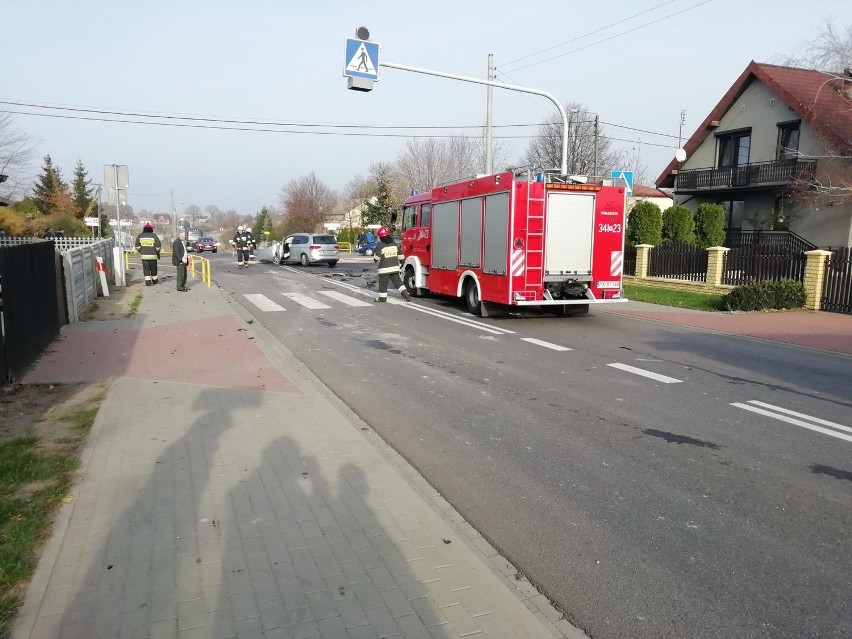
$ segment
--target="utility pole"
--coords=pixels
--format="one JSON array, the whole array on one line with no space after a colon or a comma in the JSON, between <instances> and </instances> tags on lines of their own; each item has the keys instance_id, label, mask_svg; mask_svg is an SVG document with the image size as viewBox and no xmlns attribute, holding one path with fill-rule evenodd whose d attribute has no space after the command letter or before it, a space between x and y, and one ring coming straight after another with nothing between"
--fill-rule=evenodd
<instances>
[{"instance_id":1,"label":"utility pole","mask_svg":"<svg viewBox=\"0 0 852 639\"><path fill-rule=\"evenodd\" d=\"M174 200L173 189L170 189L170 203L172 219L174 231L174 239L177 239L178 235L178 230L176 213L175 209Z\"/></svg>"},{"instance_id":2,"label":"utility pole","mask_svg":"<svg viewBox=\"0 0 852 639\"><path fill-rule=\"evenodd\" d=\"M678 149L682 148L682 129L685 123L686 111L685 109L682 109L680 113L679 139L678 145Z\"/></svg>"},{"instance_id":3,"label":"utility pole","mask_svg":"<svg viewBox=\"0 0 852 639\"><path fill-rule=\"evenodd\" d=\"M599 115L596 114L594 124L594 168L593 173L596 178L599 174L598 173L598 161L599 139Z\"/></svg>"},{"instance_id":4,"label":"utility pole","mask_svg":"<svg viewBox=\"0 0 852 639\"><path fill-rule=\"evenodd\" d=\"M493 86L487 85L486 131L485 166L485 174L489 175L493 173L493 127L492 120L493 98ZM495 80L493 61L493 54L488 54L487 78L489 82Z\"/></svg>"}]
</instances>

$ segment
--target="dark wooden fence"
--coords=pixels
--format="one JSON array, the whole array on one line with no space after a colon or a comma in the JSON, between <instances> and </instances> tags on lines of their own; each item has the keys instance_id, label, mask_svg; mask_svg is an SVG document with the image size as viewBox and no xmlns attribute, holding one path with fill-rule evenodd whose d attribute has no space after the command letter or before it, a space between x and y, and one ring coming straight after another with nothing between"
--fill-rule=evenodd
<instances>
[{"instance_id":1,"label":"dark wooden fence","mask_svg":"<svg viewBox=\"0 0 852 639\"><path fill-rule=\"evenodd\" d=\"M624 263L623 274L628 275L635 276L636 272L636 246L626 245L624 251Z\"/></svg>"},{"instance_id":2,"label":"dark wooden fence","mask_svg":"<svg viewBox=\"0 0 852 639\"><path fill-rule=\"evenodd\" d=\"M9 383L20 378L58 334L61 325L56 294L57 280L54 245L51 241L15 246L0 247L0 308L2 332L0 336L0 385Z\"/></svg>"},{"instance_id":3,"label":"dark wooden fence","mask_svg":"<svg viewBox=\"0 0 852 639\"><path fill-rule=\"evenodd\" d=\"M762 243L739 246L731 249L725 254L722 280L722 284L739 286L760 280L773 280L790 279L803 281L806 261L806 257L802 251L781 244Z\"/></svg>"},{"instance_id":4,"label":"dark wooden fence","mask_svg":"<svg viewBox=\"0 0 852 639\"><path fill-rule=\"evenodd\" d=\"M672 242L653 247L650 251L650 258L648 272L649 277L656 277L706 282L708 261L708 253L706 249L689 244Z\"/></svg>"},{"instance_id":5,"label":"dark wooden fence","mask_svg":"<svg viewBox=\"0 0 852 639\"><path fill-rule=\"evenodd\" d=\"M826 267L822 303L821 308L826 311L852 314L852 248L845 247L832 250L832 254L827 263Z\"/></svg>"}]
</instances>

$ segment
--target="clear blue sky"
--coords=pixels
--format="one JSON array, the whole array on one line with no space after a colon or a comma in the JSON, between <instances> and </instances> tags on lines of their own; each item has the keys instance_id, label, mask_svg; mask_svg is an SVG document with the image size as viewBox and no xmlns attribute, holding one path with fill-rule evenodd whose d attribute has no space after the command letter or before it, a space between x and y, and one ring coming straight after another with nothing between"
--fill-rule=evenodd
<instances>
[{"instance_id":1,"label":"clear blue sky","mask_svg":"<svg viewBox=\"0 0 852 639\"><path fill-rule=\"evenodd\" d=\"M4 0L0 15L5 50L0 99L123 110L310 123L376 125L480 125L484 120L485 88L386 68L372 93L347 92L343 75L343 40L364 24L387 61L467 75L485 76L487 53L494 53L497 68L515 82L581 102L606 122L677 135L680 109L686 109L688 137L751 60L770 62L814 36L824 16L848 21L848 0L709 0L611 0L602 3L513 1L345 2L150 0L143 2ZM129 202L137 210L169 211L169 196L148 196L174 189L175 201L255 213L264 203L277 204L280 188L290 179L312 172L336 190L375 161L392 161L405 144L405 138L353 137L185 129L15 115L16 124L39 141L34 170L48 152L68 177L79 157L99 182L104 163L128 164L131 178ZM539 122L549 111L545 102L512 92L495 91L494 124ZM654 178L672 157L677 140L611 127L608 134L637 142ZM510 138L512 162L522 154L527 141ZM573 42L513 65L507 62L578 38ZM663 6L589 36L584 35L659 5ZM555 59L512 72L516 67L568 52ZM498 129L500 135L530 133L534 130ZM40 110L0 105L0 109L36 112Z\"/></svg>"}]
</instances>

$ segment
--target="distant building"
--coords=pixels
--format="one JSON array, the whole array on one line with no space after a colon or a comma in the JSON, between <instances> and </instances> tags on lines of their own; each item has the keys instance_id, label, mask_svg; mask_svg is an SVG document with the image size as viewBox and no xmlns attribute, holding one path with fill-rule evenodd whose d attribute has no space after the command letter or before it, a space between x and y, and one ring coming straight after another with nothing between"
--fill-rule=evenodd
<instances>
[{"instance_id":1,"label":"distant building","mask_svg":"<svg viewBox=\"0 0 852 639\"><path fill-rule=\"evenodd\" d=\"M657 205L661 211L664 211L673 205L673 196L671 193L651 187L635 185L633 189L633 198L637 201L647 201Z\"/></svg>"}]
</instances>

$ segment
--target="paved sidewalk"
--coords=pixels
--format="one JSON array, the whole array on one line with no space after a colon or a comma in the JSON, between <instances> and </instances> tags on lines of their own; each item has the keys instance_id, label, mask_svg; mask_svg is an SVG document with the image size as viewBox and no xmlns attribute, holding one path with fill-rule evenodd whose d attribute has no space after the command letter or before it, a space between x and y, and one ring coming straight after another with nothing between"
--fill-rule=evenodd
<instances>
[{"instance_id":1,"label":"paved sidewalk","mask_svg":"<svg viewBox=\"0 0 852 639\"><path fill-rule=\"evenodd\" d=\"M794 345L852 355L852 315L815 311L794 311L751 313L732 313L699 311L631 301L624 304L607 306L602 311L629 315L689 327L776 341Z\"/></svg>"},{"instance_id":2,"label":"paved sidewalk","mask_svg":"<svg viewBox=\"0 0 852 639\"><path fill-rule=\"evenodd\" d=\"M502 637L511 638L582 637L503 559L399 456L393 452L270 335L216 287L208 289L195 280L189 293L177 293L170 277L159 286L145 289L139 313L131 319L71 325L24 382L112 381L85 448L73 503L63 505L13 630L13 638L220 638Z\"/></svg>"}]
</instances>

